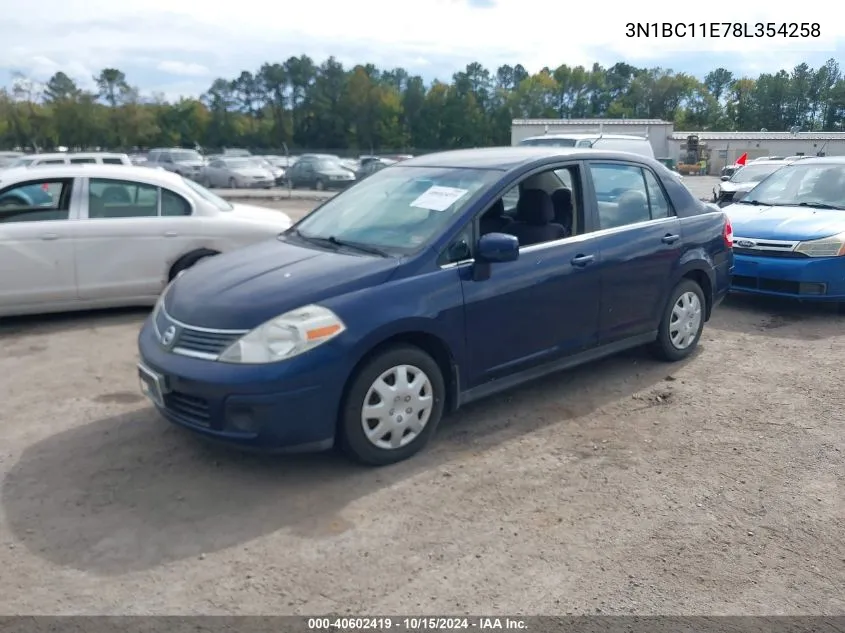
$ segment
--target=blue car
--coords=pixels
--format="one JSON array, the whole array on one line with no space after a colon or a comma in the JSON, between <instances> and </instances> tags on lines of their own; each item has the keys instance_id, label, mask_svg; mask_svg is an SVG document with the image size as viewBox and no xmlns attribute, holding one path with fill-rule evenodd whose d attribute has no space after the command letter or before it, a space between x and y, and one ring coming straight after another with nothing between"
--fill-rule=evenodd
<instances>
[{"instance_id":1,"label":"blue car","mask_svg":"<svg viewBox=\"0 0 845 633\"><path fill-rule=\"evenodd\" d=\"M722 210L696 199L660 162L633 154L577 149L514 147L454 151L421 156L387 167L326 202L273 241L207 259L173 280L139 334L141 388L164 417L201 435L246 447L289 451L320 450L339 444L353 459L381 466L410 457L428 442L443 415L467 403L552 372L645 344L669 362L690 356L712 311L727 293L733 261L730 224Z\"/></svg>"},{"instance_id":2,"label":"blue car","mask_svg":"<svg viewBox=\"0 0 845 633\"><path fill-rule=\"evenodd\" d=\"M734 250L736 261L731 288L737 292L786 297L806 301L837 302L841 308L845 303L845 157L806 158L781 168L752 189L741 201L724 208L731 220L734 232Z\"/></svg>"}]
</instances>

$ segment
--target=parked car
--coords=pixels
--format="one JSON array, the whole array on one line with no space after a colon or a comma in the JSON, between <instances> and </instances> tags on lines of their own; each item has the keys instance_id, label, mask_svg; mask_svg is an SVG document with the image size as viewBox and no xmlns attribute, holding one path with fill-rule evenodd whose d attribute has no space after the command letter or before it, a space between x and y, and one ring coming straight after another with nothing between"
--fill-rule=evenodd
<instances>
[{"instance_id":1,"label":"parked car","mask_svg":"<svg viewBox=\"0 0 845 633\"><path fill-rule=\"evenodd\" d=\"M260 188L269 189L275 185L275 179L272 173L267 168L257 165L253 158L221 156L213 159L204 168L200 177L201 183L208 187L221 187L233 189L244 188Z\"/></svg>"},{"instance_id":2,"label":"parked car","mask_svg":"<svg viewBox=\"0 0 845 633\"><path fill-rule=\"evenodd\" d=\"M147 155L147 160L144 166L151 167L158 167L196 181L201 177L205 161L200 153L195 150L176 148L157 148L150 151Z\"/></svg>"},{"instance_id":3,"label":"parked car","mask_svg":"<svg viewBox=\"0 0 845 633\"><path fill-rule=\"evenodd\" d=\"M285 171L284 169L273 164L274 163L262 156L254 156L249 159L252 164L257 167L263 169L269 173L273 179L274 184L283 184Z\"/></svg>"},{"instance_id":4,"label":"parked car","mask_svg":"<svg viewBox=\"0 0 845 633\"><path fill-rule=\"evenodd\" d=\"M237 148L232 148L228 149L224 149L223 155L229 157L251 157L252 153L248 150Z\"/></svg>"},{"instance_id":5,"label":"parked car","mask_svg":"<svg viewBox=\"0 0 845 633\"><path fill-rule=\"evenodd\" d=\"M55 153L48 153L23 155L8 165L8 169L16 169L22 167L36 167L75 164L106 164L131 166L132 162L127 154L121 153L97 152L57 152Z\"/></svg>"},{"instance_id":6,"label":"parked car","mask_svg":"<svg viewBox=\"0 0 845 633\"><path fill-rule=\"evenodd\" d=\"M42 167L36 170L21 168L0 173L0 271L7 271L0 278L0 317L4 316L135 305L153 305L165 285L179 273L216 254L271 238L292 225L289 217L280 212L251 206L230 204L195 183L166 171L141 167L85 164Z\"/></svg>"},{"instance_id":7,"label":"parked car","mask_svg":"<svg viewBox=\"0 0 845 633\"><path fill-rule=\"evenodd\" d=\"M348 187L356 181L355 174L340 163L339 159L320 155L304 155L286 171L285 177L293 188L302 187L307 187L318 190L341 189Z\"/></svg>"},{"instance_id":8,"label":"parked car","mask_svg":"<svg viewBox=\"0 0 845 633\"><path fill-rule=\"evenodd\" d=\"M7 168L14 163L20 158L24 156L24 152L10 151L0 151L0 170Z\"/></svg>"},{"instance_id":9,"label":"parked car","mask_svg":"<svg viewBox=\"0 0 845 633\"><path fill-rule=\"evenodd\" d=\"M363 179L384 168L394 164L399 161L395 161L378 157L371 157L361 161L361 166L356 173L356 179L359 180Z\"/></svg>"},{"instance_id":10,"label":"parked car","mask_svg":"<svg viewBox=\"0 0 845 633\"><path fill-rule=\"evenodd\" d=\"M733 259L731 225L718 207L699 201L657 161L626 154L591 150L511 147L454 151L417 157L379 172L326 202L272 242L215 258L173 280L139 334L141 388L165 418L205 436L245 446L293 450L329 448L336 440L354 459L379 466L408 458L427 443L443 414L469 402L549 373L645 343L669 362L687 358L695 348L705 322L727 292ZM616 184L627 180L631 186L620 192Z\"/></svg>"},{"instance_id":11,"label":"parked car","mask_svg":"<svg viewBox=\"0 0 845 633\"><path fill-rule=\"evenodd\" d=\"M291 164L291 160L285 157L279 156L268 155L261 157L271 165L275 179L276 185L282 185L286 183L285 176L286 168L287 170L289 164Z\"/></svg>"},{"instance_id":12,"label":"parked car","mask_svg":"<svg viewBox=\"0 0 845 633\"><path fill-rule=\"evenodd\" d=\"M720 181L713 189L713 201L720 206L730 205L734 201L740 199L751 190L760 182L789 163L782 160L774 160L770 161L755 161L734 172L732 176L722 176Z\"/></svg>"},{"instance_id":13,"label":"parked car","mask_svg":"<svg viewBox=\"0 0 845 633\"><path fill-rule=\"evenodd\" d=\"M807 301L838 302L840 309L845 303L845 157L838 157L808 158L785 166L754 187L742 200L724 209L733 222L736 265L732 282L732 291L786 297Z\"/></svg>"}]
</instances>

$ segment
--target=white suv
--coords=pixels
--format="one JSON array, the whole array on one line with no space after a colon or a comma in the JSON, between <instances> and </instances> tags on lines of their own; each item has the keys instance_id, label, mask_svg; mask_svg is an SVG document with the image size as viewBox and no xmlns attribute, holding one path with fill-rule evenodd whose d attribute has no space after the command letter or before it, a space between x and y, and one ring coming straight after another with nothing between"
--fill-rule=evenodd
<instances>
[{"instance_id":1,"label":"white suv","mask_svg":"<svg viewBox=\"0 0 845 633\"><path fill-rule=\"evenodd\" d=\"M6 167L10 169L24 167L34 167L50 165L89 164L111 164L132 166L129 155L122 153L91 152L87 153L65 153L50 153L23 155Z\"/></svg>"}]
</instances>

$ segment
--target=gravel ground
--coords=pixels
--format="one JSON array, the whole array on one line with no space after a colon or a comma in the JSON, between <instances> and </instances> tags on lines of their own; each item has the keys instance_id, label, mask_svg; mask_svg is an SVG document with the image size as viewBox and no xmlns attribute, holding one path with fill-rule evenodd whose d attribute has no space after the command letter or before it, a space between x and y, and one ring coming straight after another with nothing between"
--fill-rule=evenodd
<instances>
[{"instance_id":1,"label":"gravel ground","mask_svg":"<svg viewBox=\"0 0 845 633\"><path fill-rule=\"evenodd\" d=\"M139 395L135 371L137 333L145 311L117 311L5 321L0 334L0 397L3 423L0 447L0 566L0 614L103 614L508 613L519 614L842 614L845 610L845 502L842 484L842 363L845 341L840 319L829 310L760 300L730 299L707 326L698 354L683 364L666 365L638 350L554 376L473 405L446 420L429 448L408 462L377 470L354 466L334 454L274 458L245 455L209 445L161 420ZM307 211L307 203L284 206L294 217Z\"/></svg>"}]
</instances>

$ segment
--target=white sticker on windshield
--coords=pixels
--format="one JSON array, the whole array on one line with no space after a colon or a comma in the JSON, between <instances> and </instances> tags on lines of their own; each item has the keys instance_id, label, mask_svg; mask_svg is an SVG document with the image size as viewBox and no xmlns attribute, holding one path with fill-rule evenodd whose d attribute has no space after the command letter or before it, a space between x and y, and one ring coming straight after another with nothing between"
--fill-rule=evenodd
<instances>
[{"instance_id":1,"label":"white sticker on windshield","mask_svg":"<svg viewBox=\"0 0 845 633\"><path fill-rule=\"evenodd\" d=\"M410 206L435 211L444 211L469 192L465 189L439 186L432 186L410 204Z\"/></svg>"}]
</instances>

